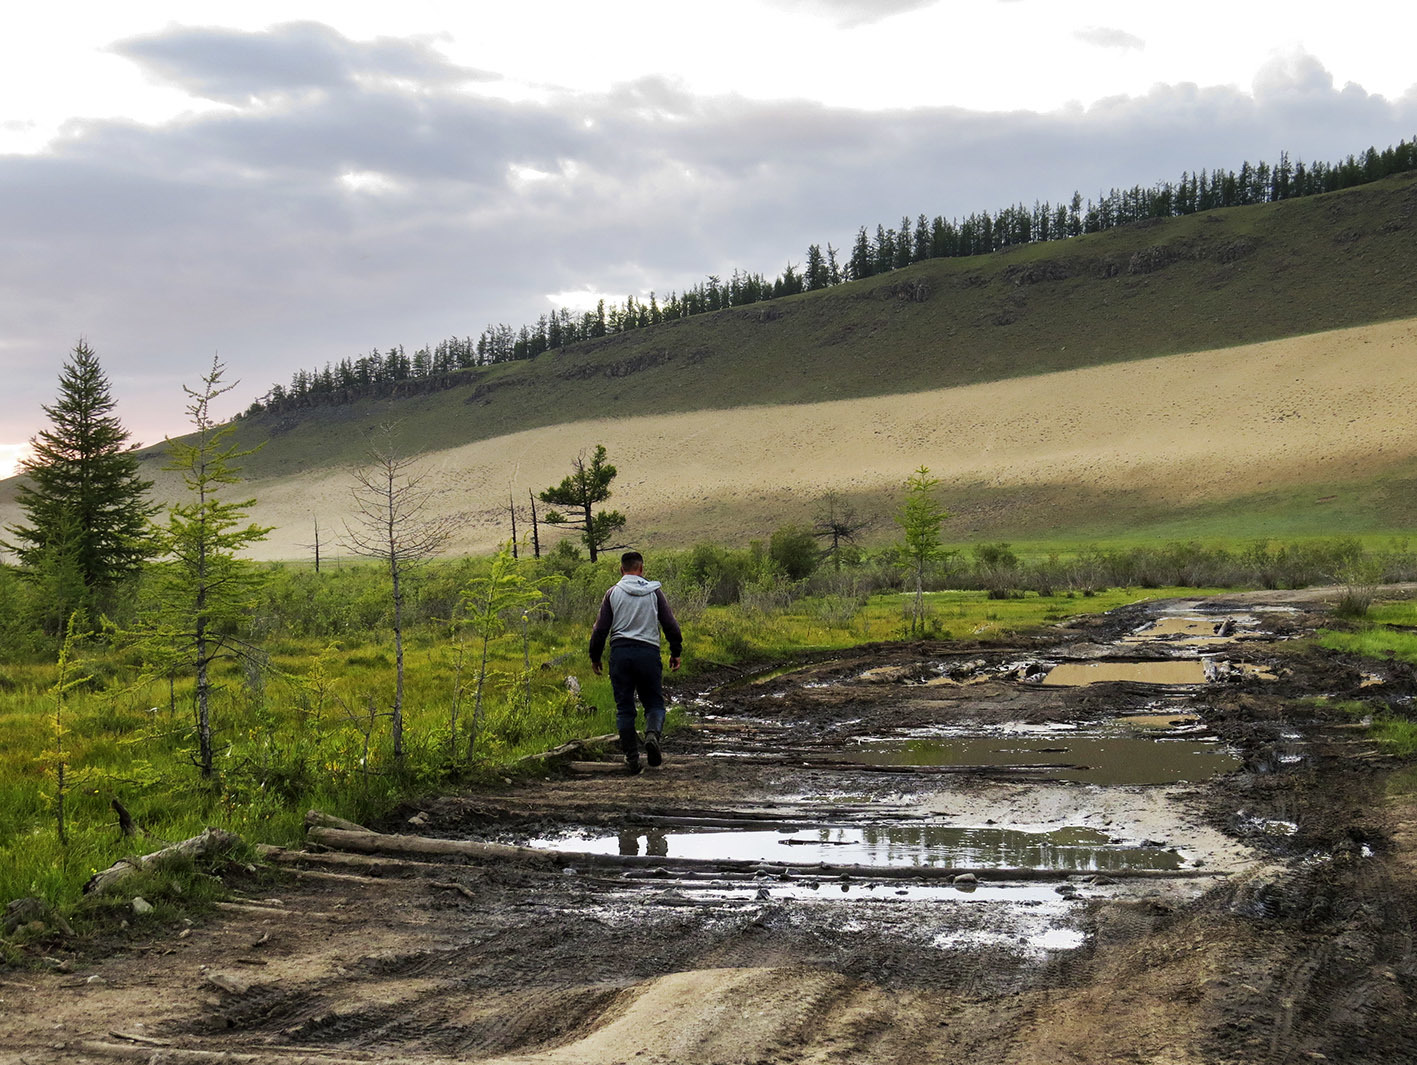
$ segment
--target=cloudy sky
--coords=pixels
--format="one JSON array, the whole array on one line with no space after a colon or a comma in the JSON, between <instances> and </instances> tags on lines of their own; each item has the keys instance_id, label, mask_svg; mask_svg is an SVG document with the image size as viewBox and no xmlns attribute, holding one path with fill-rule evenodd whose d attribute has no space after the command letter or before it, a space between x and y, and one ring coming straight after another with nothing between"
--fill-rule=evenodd
<instances>
[{"instance_id":1,"label":"cloudy sky","mask_svg":"<svg viewBox=\"0 0 1417 1065\"><path fill-rule=\"evenodd\" d=\"M518 326L553 308L677 289L738 267L774 275L814 242L848 247L857 229L923 213L946 216L1175 178L1183 170L1290 156L1327 160L1417 134L1417 5L1382 2L1181 5L1091 0L722 0L678 3L535 0L514 5L430 0L368 5L341 0L127 0L120 4L58 0L7 13L0 41L0 370L8 384L0 415L0 473L18 446L44 425L61 360L81 336L97 351L113 383L120 418L145 443L183 431L181 389L220 355L240 384L230 397L230 414L297 369L400 344L410 349L502 321Z\"/></svg>"}]
</instances>

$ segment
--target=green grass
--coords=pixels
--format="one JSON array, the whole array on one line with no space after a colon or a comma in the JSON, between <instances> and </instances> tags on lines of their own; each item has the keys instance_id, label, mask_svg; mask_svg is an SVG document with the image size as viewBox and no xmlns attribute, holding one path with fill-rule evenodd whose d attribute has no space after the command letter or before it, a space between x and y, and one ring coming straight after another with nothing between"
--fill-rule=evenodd
<instances>
[{"instance_id":1,"label":"green grass","mask_svg":"<svg viewBox=\"0 0 1417 1065\"><path fill-rule=\"evenodd\" d=\"M1417 665L1417 631L1405 631L1387 626L1417 626L1417 601L1376 602L1369 611L1365 622L1348 630L1322 632L1317 639L1321 646L1376 660L1394 660ZM1373 714L1370 735L1391 753L1405 757L1417 756L1417 722L1404 712L1391 707L1373 712L1372 706L1359 702L1339 707L1355 714Z\"/></svg>"}]
</instances>

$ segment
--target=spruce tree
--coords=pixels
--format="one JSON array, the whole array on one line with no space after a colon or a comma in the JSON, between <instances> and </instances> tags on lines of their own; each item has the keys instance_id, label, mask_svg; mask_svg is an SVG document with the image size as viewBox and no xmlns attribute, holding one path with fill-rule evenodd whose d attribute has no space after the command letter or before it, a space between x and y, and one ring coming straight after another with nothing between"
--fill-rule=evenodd
<instances>
[{"instance_id":1,"label":"spruce tree","mask_svg":"<svg viewBox=\"0 0 1417 1065\"><path fill-rule=\"evenodd\" d=\"M59 633L71 612L81 612L81 627L90 611L107 609L118 586L137 573L153 551L146 521L156 508L146 499L153 482L142 479L129 434L115 415L109 382L94 351L81 339L61 369L57 402L42 409L53 425L30 440L31 457L22 462L17 501L30 523L6 529L25 574L44 587L47 606L46 629Z\"/></svg>"}]
</instances>

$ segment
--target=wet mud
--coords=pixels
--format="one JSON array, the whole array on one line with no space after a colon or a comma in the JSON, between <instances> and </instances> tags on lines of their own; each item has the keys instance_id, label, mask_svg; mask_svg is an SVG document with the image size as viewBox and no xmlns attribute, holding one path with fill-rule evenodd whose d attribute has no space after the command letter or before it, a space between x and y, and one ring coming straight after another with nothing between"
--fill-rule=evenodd
<instances>
[{"instance_id":1,"label":"wet mud","mask_svg":"<svg viewBox=\"0 0 1417 1065\"><path fill-rule=\"evenodd\" d=\"M181 939L158 937L95 961L76 976L25 976L27 991L3 988L12 1036L0 1061L163 1060L321 1061L670 1062L1417 1062L1417 957L1417 821L1410 798L1388 786L1399 765L1315 694L1403 704L1417 692L1410 670L1358 664L1297 641L1325 621L1322 604L1292 593L1138 605L1004 645L879 645L809 661L776 664L679 694L691 723L667 737L666 765L633 778L614 773L615 751L591 746L499 793L435 797L376 829L443 840L525 847L498 858L300 852L275 856L280 886L237 903Z\"/></svg>"}]
</instances>

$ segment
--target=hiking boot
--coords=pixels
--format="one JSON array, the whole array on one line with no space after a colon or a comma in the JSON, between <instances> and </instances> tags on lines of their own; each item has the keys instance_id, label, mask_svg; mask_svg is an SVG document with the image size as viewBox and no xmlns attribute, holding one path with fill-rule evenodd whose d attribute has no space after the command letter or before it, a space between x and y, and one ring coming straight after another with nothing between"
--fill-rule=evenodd
<instances>
[{"instance_id":1,"label":"hiking boot","mask_svg":"<svg viewBox=\"0 0 1417 1065\"><path fill-rule=\"evenodd\" d=\"M633 775L641 773L641 765L639 755L638 735L632 727L631 729L620 731L620 744L625 757L626 774Z\"/></svg>"},{"instance_id":2,"label":"hiking boot","mask_svg":"<svg viewBox=\"0 0 1417 1065\"><path fill-rule=\"evenodd\" d=\"M648 764L652 767L659 767L662 762L661 733L657 731L646 731L645 736L645 747Z\"/></svg>"}]
</instances>

